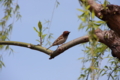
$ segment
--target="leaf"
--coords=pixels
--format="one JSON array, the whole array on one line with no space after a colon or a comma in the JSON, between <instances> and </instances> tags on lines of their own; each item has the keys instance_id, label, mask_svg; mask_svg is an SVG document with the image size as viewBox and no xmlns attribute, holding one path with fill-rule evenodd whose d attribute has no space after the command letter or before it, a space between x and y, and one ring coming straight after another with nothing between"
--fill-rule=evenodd
<instances>
[{"instance_id":1,"label":"leaf","mask_svg":"<svg viewBox=\"0 0 120 80\"><path fill-rule=\"evenodd\" d=\"M16 11L21 8L19 6L19 5L17 4L15 8L15 12Z\"/></svg>"},{"instance_id":2,"label":"leaf","mask_svg":"<svg viewBox=\"0 0 120 80\"><path fill-rule=\"evenodd\" d=\"M5 64L1 61L0 60L0 65L4 66L5 68Z\"/></svg>"},{"instance_id":3,"label":"leaf","mask_svg":"<svg viewBox=\"0 0 120 80\"><path fill-rule=\"evenodd\" d=\"M5 48L5 50L8 50L9 49L9 45L8 44Z\"/></svg>"},{"instance_id":4,"label":"leaf","mask_svg":"<svg viewBox=\"0 0 120 80\"><path fill-rule=\"evenodd\" d=\"M85 13L83 13L77 17L81 19L81 17L84 17Z\"/></svg>"},{"instance_id":5,"label":"leaf","mask_svg":"<svg viewBox=\"0 0 120 80\"><path fill-rule=\"evenodd\" d=\"M100 74L102 74L102 72L106 71L103 69L100 71Z\"/></svg>"},{"instance_id":6,"label":"leaf","mask_svg":"<svg viewBox=\"0 0 120 80\"><path fill-rule=\"evenodd\" d=\"M53 35L51 32L48 37L48 39L49 39L53 38L52 34Z\"/></svg>"},{"instance_id":7,"label":"leaf","mask_svg":"<svg viewBox=\"0 0 120 80\"><path fill-rule=\"evenodd\" d=\"M89 16L88 15L91 13L89 11L85 11L85 15ZM85 18L86 18L86 17L85 16Z\"/></svg>"},{"instance_id":8,"label":"leaf","mask_svg":"<svg viewBox=\"0 0 120 80\"><path fill-rule=\"evenodd\" d=\"M42 32L42 25L40 21L39 20L38 25L39 31Z\"/></svg>"},{"instance_id":9,"label":"leaf","mask_svg":"<svg viewBox=\"0 0 120 80\"><path fill-rule=\"evenodd\" d=\"M103 6L106 10L108 7L105 7L110 3L106 0L105 0Z\"/></svg>"},{"instance_id":10,"label":"leaf","mask_svg":"<svg viewBox=\"0 0 120 80\"><path fill-rule=\"evenodd\" d=\"M79 11L84 13L85 11L81 9L76 9Z\"/></svg>"},{"instance_id":11,"label":"leaf","mask_svg":"<svg viewBox=\"0 0 120 80\"><path fill-rule=\"evenodd\" d=\"M94 21L97 23L101 24L105 24L105 21Z\"/></svg>"},{"instance_id":12,"label":"leaf","mask_svg":"<svg viewBox=\"0 0 120 80\"><path fill-rule=\"evenodd\" d=\"M97 28L101 26L101 24L96 24L94 23L95 28Z\"/></svg>"},{"instance_id":13,"label":"leaf","mask_svg":"<svg viewBox=\"0 0 120 80\"><path fill-rule=\"evenodd\" d=\"M8 26L8 28L9 26L8 31L11 31L13 27L13 24L9 24Z\"/></svg>"},{"instance_id":14,"label":"leaf","mask_svg":"<svg viewBox=\"0 0 120 80\"><path fill-rule=\"evenodd\" d=\"M47 35L48 34L43 34L42 37L43 40Z\"/></svg>"},{"instance_id":15,"label":"leaf","mask_svg":"<svg viewBox=\"0 0 120 80\"><path fill-rule=\"evenodd\" d=\"M92 18L94 18L95 17L95 13L93 9L92 14Z\"/></svg>"},{"instance_id":16,"label":"leaf","mask_svg":"<svg viewBox=\"0 0 120 80\"><path fill-rule=\"evenodd\" d=\"M81 74L80 77L83 78L86 76L83 74Z\"/></svg>"},{"instance_id":17,"label":"leaf","mask_svg":"<svg viewBox=\"0 0 120 80\"><path fill-rule=\"evenodd\" d=\"M108 69L108 66L106 66L104 67Z\"/></svg>"},{"instance_id":18,"label":"leaf","mask_svg":"<svg viewBox=\"0 0 120 80\"><path fill-rule=\"evenodd\" d=\"M36 41L40 42L41 41L37 39Z\"/></svg>"},{"instance_id":19,"label":"leaf","mask_svg":"<svg viewBox=\"0 0 120 80\"><path fill-rule=\"evenodd\" d=\"M9 18L9 16L7 15L3 17L3 19L8 20Z\"/></svg>"},{"instance_id":20,"label":"leaf","mask_svg":"<svg viewBox=\"0 0 120 80\"><path fill-rule=\"evenodd\" d=\"M78 60L83 59L85 58L83 57L79 58L78 59Z\"/></svg>"},{"instance_id":21,"label":"leaf","mask_svg":"<svg viewBox=\"0 0 120 80\"><path fill-rule=\"evenodd\" d=\"M56 4L57 2L56 7L57 9L58 5L60 5L60 3L56 0Z\"/></svg>"},{"instance_id":22,"label":"leaf","mask_svg":"<svg viewBox=\"0 0 120 80\"><path fill-rule=\"evenodd\" d=\"M13 53L14 50L12 48L8 48L10 49L9 56L12 52Z\"/></svg>"},{"instance_id":23,"label":"leaf","mask_svg":"<svg viewBox=\"0 0 120 80\"><path fill-rule=\"evenodd\" d=\"M107 73L105 71L103 74L100 75L103 76Z\"/></svg>"},{"instance_id":24,"label":"leaf","mask_svg":"<svg viewBox=\"0 0 120 80\"><path fill-rule=\"evenodd\" d=\"M33 27L35 31L39 34L39 31L34 27Z\"/></svg>"},{"instance_id":25,"label":"leaf","mask_svg":"<svg viewBox=\"0 0 120 80\"><path fill-rule=\"evenodd\" d=\"M80 19L84 22L87 20L85 19L87 18L83 17Z\"/></svg>"},{"instance_id":26,"label":"leaf","mask_svg":"<svg viewBox=\"0 0 120 80\"><path fill-rule=\"evenodd\" d=\"M90 5L87 5L86 9L88 10L90 7Z\"/></svg>"},{"instance_id":27,"label":"leaf","mask_svg":"<svg viewBox=\"0 0 120 80\"><path fill-rule=\"evenodd\" d=\"M39 33L39 37L42 37L42 34L44 33L40 32Z\"/></svg>"},{"instance_id":28,"label":"leaf","mask_svg":"<svg viewBox=\"0 0 120 80\"><path fill-rule=\"evenodd\" d=\"M82 22L78 28L78 30L82 29L86 26L83 26Z\"/></svg>"}]
</instances>

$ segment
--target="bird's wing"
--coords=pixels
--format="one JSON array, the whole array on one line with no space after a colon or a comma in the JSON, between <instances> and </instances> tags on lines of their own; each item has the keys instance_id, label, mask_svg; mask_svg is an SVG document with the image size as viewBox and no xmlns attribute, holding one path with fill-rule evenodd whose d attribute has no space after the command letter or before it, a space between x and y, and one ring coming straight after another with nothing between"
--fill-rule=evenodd
<instances>
[{"instance_id":1,"label":"bird's wing","mask_svg":"<svg viewBox=\"0 0 120 80\"><path fill-rule=\"evenodd\" d=\"M64 39L62 35L60 36L53 42L53 46L58 45L64 43Z\"/></svg>"}]
</instances>

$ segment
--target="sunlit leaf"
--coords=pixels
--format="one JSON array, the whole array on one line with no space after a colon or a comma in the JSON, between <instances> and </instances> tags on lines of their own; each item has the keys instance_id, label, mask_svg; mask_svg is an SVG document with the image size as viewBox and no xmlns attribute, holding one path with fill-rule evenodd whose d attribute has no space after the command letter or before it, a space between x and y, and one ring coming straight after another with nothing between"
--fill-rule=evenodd
<instances>
[{"instance_id":1,"label":"sunlit leaf","mask_svg":"<svg viewBox=\"0 0 120 80\"><path fill-rule=\"evenodd\" d=\"M78 30L82 29L86 26L83 26L82 22L78 28Z\"/></svg>"},{"instance_id":2,"label":"sunlit leaf","mask_svg":"<svg viewBox=\"0 0 120 80\"><path fill-rule=\"evenodd\" d=\"M95 14L93 10L92 13L92 15L91 15L93 19L95 18Z\"/></svg>"},{"instance_id":3,"label":"sunlit leaf","mask_svg":"<svg viewBox=\"0 0 120 80\"><path fill-rule=\"evenodd\" d=\"M76 9L79 11L84 13L85 11L81 9Z\"/></svg>"},{"instance_id":4,"label":"sunlit leaf","mask_svg":"<svg viewBox=\"0 0 120 80\"><path fill-rule=\"evenodd\" d=\"M43 36L42 34L42 39L44 39L47 35L48 34L44 34Z\"/></svg>"},{"instance_id":5,"label":"sunlit leaf","mask_svg":"<svg viewBox=\"0 0 120 80\"><path fill-rule=\"evenodd\" d=\"M87 5L86 9L88 10L90 7L90 5Z\"/></svg>"},{"instance_id":6,"label":"sunlit leaf","mask_svg":"<svg viewBox=\"0 0 120 80\"><path fill-rule=\"evenodd\" d=\"M34 27L33 28L39 35L39 31Z\"/></svg>"}]
</instances>

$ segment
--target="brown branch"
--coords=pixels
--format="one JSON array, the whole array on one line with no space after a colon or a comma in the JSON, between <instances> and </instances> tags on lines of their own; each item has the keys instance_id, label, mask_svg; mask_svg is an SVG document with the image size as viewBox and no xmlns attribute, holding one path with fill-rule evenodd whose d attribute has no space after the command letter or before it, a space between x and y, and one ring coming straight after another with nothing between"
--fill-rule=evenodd
<instances>
[{"instance_id":1,"label":"brown branch","mask_svg":"<svg viewBox=\"0 0 120 80\"><path fill-rule=\"evenodd\" d=\"M65 51L70 48L81 43L84 43L89 41L89 36L87 35L82 37L81 37L73 40L62 45L56 50L51 54L49 59L51 59L57 56Z\"/></svg>"},{"instance_id":2,"label":"brown branch","mask_svg":"<svg viewBox=\"0 0 120 80\"><path fill-rule=\"evenodd\" d=\"M118 58L120 61L120 38L118 34L115 34L117 33L112 30L108 30L110 31L101 31L97 33L98 32L95 33L97 36L99 40L99 42L103 43L108 46L111 50L112 52L112 56Z\"/></svg>"},{"instance_id":3,"label":"brown branch","mask_svg":"<svg viewBox=\"0 0 120 80\"><path fill-rule=\"evenodd\" d=\"M82 1L84 0L79 0L79 2L83 2L81 3L86 4L86 2L89 6L90 4L90 6L89 10L92 11L94 10L96 16L100 18L102 15L101 11L103 8L103 6L102 5L95 2L95 0L86 0Z\"/></svg>"},{"instance_id":4,"label":"brown branch","mask_svg":"<svg viewBox=\"0 0 120 80\"><path fill-rule=\"evenodd\" d=\"M89 9L91 12L94 11L96 16L102 20L104 20L107 24L110 29L114 31L118 34L119 37L120 35L120 6L116 5L114 5L110 4L106 6L108 8L105 8L101 5L103 4L99 4L94 1L96 0L86 0L82 1L84 0L79 0L79 2L83 2L81 3L86 4L86 3L91 6L90 7Z\"/></svg>"},{"instance_id":5,"label":"brown branch","mask_svg":"<svg viewBox=\"0 0 120 80\"><path fill-rule=\"evenodd\" d=\"M0 41L0 45L13 45L29 48L35 50L41 51L42 52L50 56L49 60L50 59L51 59L59 55L68 49L72 47L81 43L84 43L89 41L89 37L87 34L86 36L80 37L71 41L68 42L62 45L58 48L56 49L58 50L52 51L53 50L48 50L45 48L39 45L35 45L28 43L19 42L13 41ZM109 47L112 51L113 58L114 57L118 57L116 58L120 59L120 54L119 56L120 52L120 38L113 30L105 31L100 30L102 29L98 29L94 31L96 32L95 33L99 40L99 42L103 43Z\"/></svg>"},{"instance_id":6,"label":"brown branch","mask_svg":"<svg viewBox=\"0 0 120 80\"><path fill-rule=\"evenodd\" d=\"M57 50L53 51L52 50L48 50L45 48L39 45L35 45L33 44L20 42L14 41L0 41L0 45L12 45L24 47L39 51L40 51L48 55L50 55L50 59L51 59L57 56L62 53L66 50L76 45L82 43L90 41L89 40L88 36L85 36L78 38L71 41L60 46Z\"/></svg>"},{"instance_id":7,"label":"brown branch","mask_svg":"<svg viewBox=\"0 0 120 80\"><path fill-rule=\"evenodd\" d=\"M106 5L106 7L103 7L102 4L99 4L94 1L96 0L79 0L79 2L81 2L85 5L90 5L90 8L89 9L91 12L94 11L96 16L102 20L103 20L107 23L108 27L112 30L107 31L103 31L100 33L96 33L96 34L98 37L100 42L101 42L108 46L112 51L112 56L115 57L117 57L120 61L120 6L111 4Z\"/></svg>"}]
</instances>

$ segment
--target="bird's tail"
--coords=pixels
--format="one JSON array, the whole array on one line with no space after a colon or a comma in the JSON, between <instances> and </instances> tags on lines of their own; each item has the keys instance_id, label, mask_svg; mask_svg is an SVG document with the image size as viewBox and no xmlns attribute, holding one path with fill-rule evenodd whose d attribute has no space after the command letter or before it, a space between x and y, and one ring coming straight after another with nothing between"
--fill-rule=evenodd
<instances>
[{"instance_id":1,"label":"bird's tail","mask_svg":"<svg viewBox=\"0 0 120 80\"><path fill-rule=\"evenodd\" d=\"M52 47L52 45L46 49L47 50Z\"/></svg>"}]
</instances>

